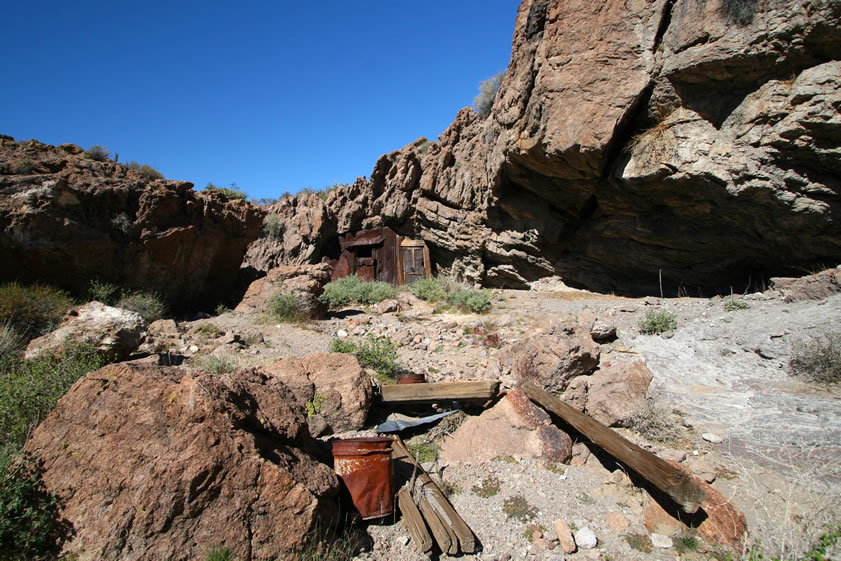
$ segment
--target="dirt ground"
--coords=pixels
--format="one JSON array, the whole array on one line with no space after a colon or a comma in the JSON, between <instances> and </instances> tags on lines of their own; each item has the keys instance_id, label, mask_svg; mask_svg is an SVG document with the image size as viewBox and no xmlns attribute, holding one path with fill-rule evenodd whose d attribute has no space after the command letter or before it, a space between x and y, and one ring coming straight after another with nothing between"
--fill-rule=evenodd
<instances>
[{"instance_id":1,"label":"dirt ground","mask_svg":"<svg viewBox=\"0 0 841 561\"><path fill-rule=\"evenodd\" d=\"M502 350L506 344L518 342L550 324L579 322L583 318L599 318L616 326L617 338L601 346L601 363L643 359L654 376L648 396L661 406L681 413L679 436L668 443L651 442L627 429L619 429L627 438L655 452L686 453L685 463L705 467L713 485L747 515L751 541L772 555L790 555L809 546L828 524L841 524L841 392L837 386L829 389L790 376L787 367L791 352L811 337L841 329L841 295L791 304L770 293L744 295L745 309L726 311L722 298L630 299L569 289L549 282L530 291L495 290L491 312L481 315L441 312L420 301L396 313L378 314L366 309L348 310L321 321L295 325L273 323L264 316L226 312L220 316L179 325L181 332L211 322L224 333L259 332L263 341L228 346L240 365L260 365L284 356L326 352L332 338L387 335L400 345L398 356L403 368L426 374L428 381L500 379L504 388L517 383L506 369ZM553 561L565 558L555 539L554 522L559 519L576 528L589 527L598 538L598 546L565 556L571 559L707 559L715 556L716 548L677 539L670 549L653 548L642 521L643 497L616 465L605 465L594 455L584 465L556 468L538 460L507 458L479 464L428 465L452 491L451 500L481 541L483 551L460 558L482 560L529 559ZM424 559L414 551L402 524L388 520L366 527L374 546L358 557L367 560ZM662 335L642 335L637 324L648 310L666 310L676 315L678 328ZM505 501L519 494L533 509L533 516L518 520L505 512ZM499 493L485 498L475 490L497 480ZM701 436L713 433L722 440L713 444ZM490 345L484 337L491 332L496 337ZM533 545L535 531L545 539ZM199 348L194 361L206 350Z\"/></svg>"}]
</instances>

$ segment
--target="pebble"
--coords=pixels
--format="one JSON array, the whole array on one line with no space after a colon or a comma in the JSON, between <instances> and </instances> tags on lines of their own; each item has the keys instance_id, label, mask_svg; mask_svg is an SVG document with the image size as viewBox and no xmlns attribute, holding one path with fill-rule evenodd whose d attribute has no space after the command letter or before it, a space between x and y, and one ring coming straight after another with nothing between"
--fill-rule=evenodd
<instances>
[{"instance_id":1,"label":"pebble","mask_svg":"<svg viewBox=\"0 0 841 561\"><path fill-rule=\"evenodd\" d=\"M341 329L337 331L337 337L342 338L344 338L348 337L348 334L345 330Z\"/></svg>"},{"instance_id":2,"label":"pebble","mask_svg":"<svg viewBox=\"0 0 841 561\"><path fill-rule=\"evenodd\" d=\"M701 436L703 440L716 444L723 443L723 438L717 434L711 433L703 433Z\"/></svg>"},{"instance_id":3,"label":"pebble","mask_svg":"<svg viewBox=\"0 0 841 561\"><path fill-rule=\"evenodd\" d=\"M577 531L574 535L576 545L580 548L585 549L590 549L595 548L598 542L596 535L592 530L585 526Z\"/></svg>"}]
</instances>

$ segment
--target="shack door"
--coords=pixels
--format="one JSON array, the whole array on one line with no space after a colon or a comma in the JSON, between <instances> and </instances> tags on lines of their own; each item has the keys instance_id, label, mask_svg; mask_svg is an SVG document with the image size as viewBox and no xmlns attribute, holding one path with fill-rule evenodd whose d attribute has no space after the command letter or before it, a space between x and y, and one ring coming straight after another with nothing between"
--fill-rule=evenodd
<instances>
[{"instance_id":1,"label":"shack door","mask_svg":"<svg viewBox=\"0 0 841 561\"><path fill-rule=\"evenodd\" d=\"M424 252L422 247L405 247L401 247L403 267L403 272L405 283L411 285L417 280L425 277Z\"/></svg>"}]
</instances>

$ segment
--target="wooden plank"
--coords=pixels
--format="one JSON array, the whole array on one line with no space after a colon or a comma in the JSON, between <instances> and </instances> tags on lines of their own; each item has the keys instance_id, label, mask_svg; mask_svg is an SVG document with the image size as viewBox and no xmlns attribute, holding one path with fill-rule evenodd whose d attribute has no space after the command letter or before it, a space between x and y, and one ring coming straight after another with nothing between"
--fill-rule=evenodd
<instances>
[{"instance_id":1,"label":"wooden plank","mask_svg":"<svg viewBox=\"0 0 841 561\"><path fill-rule=\"evenodd\" d=\"M454 540L454 536L451 536L450 531L446 524L440 519L436 511L425 497L420 497L419 502L420 511L424 519L428 525L435 540L442 552L453 555L458 552L457 540Z\"/></svg>"},{"instance_id":2,"label":"wooden plank","mask_svg":"<svg viewBox=\"0 0 841 561\"><path fill-rule=\"evenodd\" d=\"M497 395L499 382L494 380L486 381L456 382L386 385L382 387L382 402L387 403L407 403L430 402L453 400L484 399L491 399Z\"/></svg>"},{"instance_id":3,"label":"wooden plank","mask_svg":"<svg viewBox=\"0 0 841 561\"><path fill-rule=\"evenodd\" d=\"M424 245L423 248L424 270L425 278L431 278L432 275L431 270L431 258L429 249L427 245Z\"/></svg>"},{"instance_id":4,"label":"wooden plank","mask_svg":"<svg viewBox=\"0 0 841 561\"><path fill-rule=\"evenodd\" d=\"M340 246L343 250L349 247L364 246L381 244L384 240L382 229L377 229L362 231L355 233L349 233L340 238Z\"/></svg>"},{"instance_id":5,"label":"wooden plank","mask_svg":"<svg viewBox=\"0 0 841 561\"><path fill-rule=\"evenodd\" d=\"M688 514L696 513L705 497L705 493L692 479L689 474L625 439L617 433L586 414L582 413L556 398L531 382L525 381L520 383L519 388L534 402L562 419L580 433L669 496Z\"/></svg>"},{"instance_id":6,"label":"wooden plank","mask_svg":"<svg viewBox=\"0 0 841 561\"><path fill-rule=\"evenodd\" d=\"M419 553L429 553L432 548L432 538L427 529L426 525L422 516L409 492L408 488L402 487L398 493L398 506L401 512L404 523L415 547Z\"/></svg>"},{"instance_id":7,"label":"wooden plank","mask_svg":"<svg viewBox=\"0 0 841 561\"><path fill-rule=\"evenodd\" d=\"M438 515L439 519L449 527L457 538L460 549L464 553L472 553L476 551L476 542L474 533L455 509L441 490L410 453L401 439L397 436L392 446L392 458L398 461L405 461L412 466L412 470L420 483L422 493L430 498L431 505Z\"/></svg>"}]
</instances>

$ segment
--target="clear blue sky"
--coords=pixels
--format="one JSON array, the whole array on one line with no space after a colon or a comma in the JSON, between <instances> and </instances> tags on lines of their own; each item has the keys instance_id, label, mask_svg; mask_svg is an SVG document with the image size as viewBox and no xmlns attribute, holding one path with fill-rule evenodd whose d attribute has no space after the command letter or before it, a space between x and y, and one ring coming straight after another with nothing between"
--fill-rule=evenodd
<instances>
[{"instance_id":1,"label":"clear blue sky","mask_svg":"<svg viewBox=\"0 0 841 561\"><path fill-rule=\"evenodd\" d=\"M55 144L70 142L86 148L97 143L119 154L120 162L134 160L157 167L167 178L191 181L200 189L211 181L219 186L235 182L253 198L269 197L369 176L377 157L423 136L433 139L447 128L460 108L471 105L480 82L507 67L518 4L517 0L429 0L417 2L371 0L306 2L157 2L72 2L64 1L8 2L0 19L3 53L0 59L0 133Z\"/></svg>"}]
</instances>

